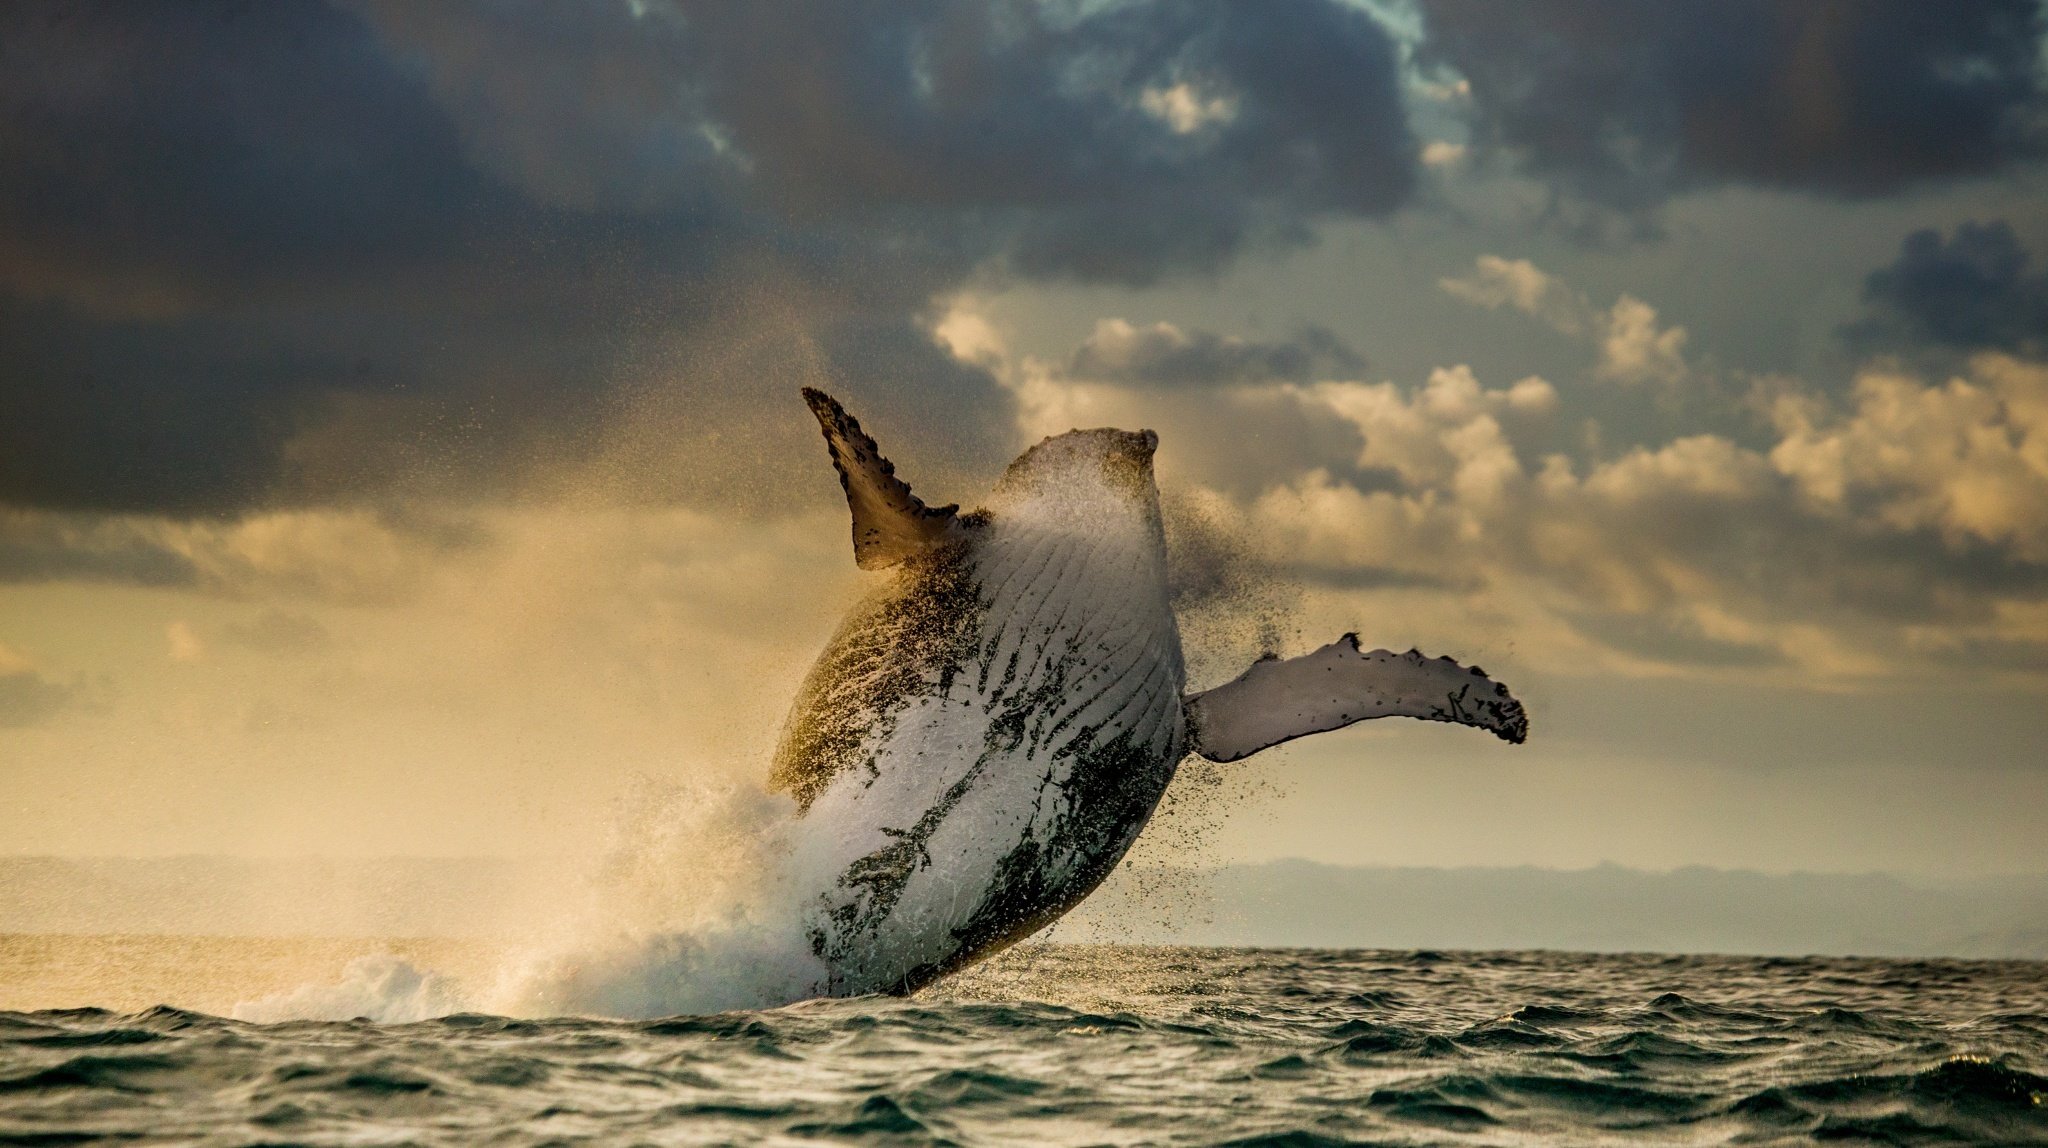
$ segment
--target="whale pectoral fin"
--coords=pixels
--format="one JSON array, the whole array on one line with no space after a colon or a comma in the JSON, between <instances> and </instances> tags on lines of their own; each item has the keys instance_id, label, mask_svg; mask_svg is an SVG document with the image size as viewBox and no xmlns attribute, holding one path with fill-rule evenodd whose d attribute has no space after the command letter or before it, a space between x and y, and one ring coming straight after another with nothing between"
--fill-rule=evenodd
<instances>
[{"instance_id":1,"label":"whale pectoral fin","mask_svg":"<svg viewBox=\"0 0 2048 1148\"><path fill-rule=\"evenodd\" d=\"M801 392L821 426L850 506L856 563L861 569L879 569L898 564L917 552L956 537L961 528L957 518L957 505L929 508L895 474L893 464L881 454L877 445L834 398L807 386Z\"/></svg>"},{"instance_id":2,"label":"whale pectoral fin","mask_svg":"<svg viewBox=\"0 0 2048 1148\"><path fill-rule=\"evenodd\" d=\"M1522 705L1476 667L1466 668L1449 658L1429 658L1413 650L1399 655L1385 650L1361 651L1355 635L1348 635L1308 655L1285 660L1263 658L1235 680L1211 690L1189 695L1184 701L1191 749L1211 761L1232 761L1292 739L1378 717L1405 716L1477 726L1517 745L1526 739L1528 723Z\"/></svg>"}]
</instances>

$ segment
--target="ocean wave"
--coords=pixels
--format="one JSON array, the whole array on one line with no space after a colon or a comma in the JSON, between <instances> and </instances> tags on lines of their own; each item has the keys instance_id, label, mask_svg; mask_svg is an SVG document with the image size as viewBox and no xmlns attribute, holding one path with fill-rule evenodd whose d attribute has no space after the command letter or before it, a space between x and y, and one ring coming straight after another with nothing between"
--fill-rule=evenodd
<instances>
[{"instance_id":1,"label":"ocean wave","mask_svg":"<svg viewBox=\"0 0 2048 1148\"><path fill-rule=\"evenodd\" d=\"M768 1139L889 1143L1060 1142L1307 1145L1366 1143L1936 1143L2048 1145L2048 979L2042 966L2008 962L1771 961L1621 956L1133 949L1031 945L910 999L873 997L627 1021L460 1012L400 1022L291 1020L273 1024L166 1008L126 1015L96 1009L0 1014L0 1143L76 1143L91 1139L544 1144L580 1140L749 1142ZM424 1002L439 990L419 971L372 963L355 979Z\"/></svg>"}]
</instances>

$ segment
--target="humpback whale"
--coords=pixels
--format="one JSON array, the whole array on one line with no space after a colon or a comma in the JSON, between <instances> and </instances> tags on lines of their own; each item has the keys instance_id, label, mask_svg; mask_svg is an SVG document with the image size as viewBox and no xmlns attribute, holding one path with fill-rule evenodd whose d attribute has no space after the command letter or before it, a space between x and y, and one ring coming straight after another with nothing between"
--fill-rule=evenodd
<instances>
[{"instance_id":1,"label":"humpback whale","mask_svg":"<svg viewBox=\"0 0 2048 1148\"><path fill-rule=\"evenodd\" d=\"M927 506L899 477L872 437L830 395L805 387L850 508L856 565L888 574L841 624L801 686L776 749L769 783L796 801L804 935L828 974L823 994L907 993L1024 938L1071 910L1110 874L1152 814L1186 753L1229 762L1294 738L1390 715L1478 726L1513 744L1525 740L1528 719L1506 687L1448 658L1363 649L1353 633L1300 658L1264 657L1228 684L1186 695L1182 652L1168 588L1165 542L1152 462L1158 439L1152 431L1076 430L1038 442L1010 465L979 510Z\"/></svg>"}]
</instances>

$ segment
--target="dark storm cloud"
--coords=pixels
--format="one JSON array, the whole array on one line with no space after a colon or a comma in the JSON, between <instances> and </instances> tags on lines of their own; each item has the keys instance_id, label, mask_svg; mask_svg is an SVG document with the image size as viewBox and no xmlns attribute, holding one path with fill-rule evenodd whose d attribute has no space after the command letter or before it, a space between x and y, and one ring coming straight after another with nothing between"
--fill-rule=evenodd
<instances>
[{"instance_id":1,"label":"dark storm cloud","mask_svg":"<svg viewBox=\"0 0 2048 1148\"><path fill-rule=\"evenodd\" d=\"M1138 328L1121 322L1102 323L1071 357L1067 372L1074 377L1095 381L1151 385L1213 386L1277 381L1308 382L1321 373L1355 373L1365 365L1361 356L1327 329L1311 326L1287 341L1264 341L1233 338L1202 330L1184 331L1166 322Z\"/></svg>"},{"instance_id":2,"label":"dark storm cloud","mask_svg":"<svg viewBox=\"0 0 2048 1148\"><path fill-rule=\"evenodd\" d=\"M1870 314L1845 330L1851 341L1861 346L1902 349L1931 347L1959 351L1991 349L2037 354L2048 342L2048 271L2031 269L2031 256L2006 221L1961 223L1947 239L1932 228L1908 234L1894 263L1870 273L1862 291Z\"/></svg>"},{"instance_id":3,"label":"dark storm cloud","mask_svg":"<svg viewBox=\"0 0 2048 1148\"><path fill-rule=\"evenodd\" d=\"M1400 204L1413 184L1414 150L1396 89L1397 68L1390 37L1364 13L1320 0L1245 5L1216 2L1114 5L1086 14L1038 3L978 5L855 3L801 5L706 4L685 9L692 31L708 49L697 59L707 102L757 169L761 186L787 211L890 217L939 212L1009 229L1011 262L1025 272L1142 282L1180 268L1213 268L1254 235L1294 237L1315 213L1379 214Z\"/></svg>"},{"instance_id":4,"label":"dark storm cloud","mask_svg":"<svg viewBox=\"0 0 2048 1148\"><path fill-rule=\"evenodd\" d=\"M1677 4L1648 0L1594 0L1565 4L1499 4L1481 0L1421 0L1427 26L1426 59L1451 66L1468 79L1480 143L1510 152L1532 173L1601 202L1628 209L1650 208L1677 191L1724 184L1748 184L1854 197L1884 194L1927 179L1984 174L2043 152L2047 113L2040 54L2044 18L2037 0L1932 4L1917 0L1739 0Z\"/></svg>"},{"instance_id":5,"label":"dark storm cloud","mask_svg":"<svg viewBox=\"0 0 2048 1148\"><path fill-rule=\"evenodd\" d=\"M602 318L629 292L705 259L711 247L685 216L657 229L637 219L574 214L540 205L466 162L461 133L433 101L415 66L395 61L361 20L319 4L147 6L19 5L5 9L0 93L0 323L0 497L17 504L194 512L252 505L279 477L281 447L336 394L474 395L482 381L554 414L574 398L530 389L505 360L564 370L549 386L585 384L610 334Z\"/></svg>"},{"instance_id":6,"label":"dark storm cloud","mask_svg":"<svg viewBox=\"0 0 2048 1148\"><path fill-rule=\"evenodd\" d=\"M1137 282L1221 265L1250 243L1301 243L1318 216L1383 214L1408 195L1414 171L1390 39L1374 21L1336 2L1128 4L1085 10L1035 4L345 5L278 3L157 6L18 3L0 14L0 503L79 509L203 513L348 497L409 469L483 490L537 448L575 454L620 410L622 376L656 371L673 419L669 439L757 445L708 490L686 474L642 483L658 497L701 497L769 481L731 472L805 440L800 410L772 418L802 358L827 380L948 425L942 459L996 453L1007 410L994 380L932 346L918 319L933 297L987 266L1017 274Z\"/></svg>"}]
</instances>

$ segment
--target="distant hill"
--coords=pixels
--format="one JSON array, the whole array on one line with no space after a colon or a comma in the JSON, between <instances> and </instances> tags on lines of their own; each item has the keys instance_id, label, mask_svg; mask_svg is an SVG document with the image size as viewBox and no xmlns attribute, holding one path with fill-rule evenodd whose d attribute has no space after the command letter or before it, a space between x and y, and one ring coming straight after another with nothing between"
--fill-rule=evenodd
<instances>
[{"instance_id":1,"label":"distant hill","mask_svg":"<svg viewBox=\"0 0 2048 1148\"><path fill-rule=\"evenodd\" d=\"M1702 868L1649 872L1608 865L1582 870L1523 868L1356 868L1292 860L1231 867L1191 878L1163 872L1114 882L1082 907L1062 935L1230 945L1614 951L2048 958L2048 876L1923 882L1884 874L1767 874ZM1195 911L1174 916L1160 911L1178 884Z\"/></svg>"},{"instance_id":2,"label":"distant hill","mask_svg":"<svg viewBox=\"0 0 2048 1148\"><path fill-rule=\"evenodd\" d=\"M1769 874L1699 868L1649 872L1608 865L1588 869L1343 867L1291 860L1208 871L1125 869L1057 928L1059 940L1281 946L2000 957L2048 958L2048 876L1932 881L1885 875ZM0 932L464 937L514 936L544 925L581 904L576 865L560 861L436 858L268 860L194 856L149 859L0 857Z\"/></svg>"}]
</instances>

